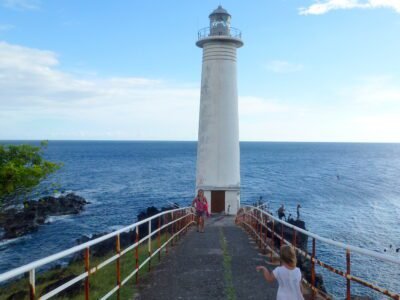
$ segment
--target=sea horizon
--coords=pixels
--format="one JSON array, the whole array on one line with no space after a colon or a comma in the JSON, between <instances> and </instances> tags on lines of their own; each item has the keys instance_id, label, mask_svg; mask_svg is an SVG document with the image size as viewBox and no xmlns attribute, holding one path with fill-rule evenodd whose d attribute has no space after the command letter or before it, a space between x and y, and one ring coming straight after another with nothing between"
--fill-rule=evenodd
<instances>
[{"instance_id":1,"label":"sea horizon","mask_svg":"<svg viewBox=\"0 0 400 300\"><path fill-rule=\"evenodd\" d=\"M74 142L184 142L197 143L197 140L165 140L159 139L161 140L154 139L144 140L146 139L141 140L117 139L0 139L0 143L9 142L37 142L46 141L51 142L51 141ZM363 141L284 141L286 140L278 141L260 141L244 140L240 140L239 143L311 143L309 144L315 143L338 144L394 144L392 145L400 144L400 142L385 142Z\"/></svg>"}]
</instances>

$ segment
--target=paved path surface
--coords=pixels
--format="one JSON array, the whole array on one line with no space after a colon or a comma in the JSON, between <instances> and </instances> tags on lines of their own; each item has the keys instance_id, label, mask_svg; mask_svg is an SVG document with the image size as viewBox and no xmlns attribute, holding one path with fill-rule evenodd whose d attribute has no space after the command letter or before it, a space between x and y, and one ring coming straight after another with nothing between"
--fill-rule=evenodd
<instances>
[{"instance_id":1,"label":"paved path surface","mask_svg":"<svg viewBox=\"0 0 400 300\"><path fill-rule=\"evenodd\" d=\"M146 280L139 285L139 292L134 296L136 300L165 299L191 299L195 300L206 299L276 299L276 285L271 285L266 282L261 274L255 271L255 266L263 263L263 257L259 253L254 243L243 230L234 224L234 217L228 217L218 216L211 218L207 221L205 233L199 233L193 228L188 232L153 271Z\"/></svg>"}]
</instances>

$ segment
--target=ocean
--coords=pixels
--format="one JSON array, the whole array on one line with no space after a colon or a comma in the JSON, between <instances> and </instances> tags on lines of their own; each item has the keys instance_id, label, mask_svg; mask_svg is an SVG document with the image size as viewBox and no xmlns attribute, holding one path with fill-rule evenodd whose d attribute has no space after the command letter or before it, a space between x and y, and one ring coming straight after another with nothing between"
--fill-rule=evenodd
<instances>
[{"instance_id":1,"label":"ocean","mask_svg":"<svg viewBox=\"0 0 400 300\"><path fill-rule=\"evenodd\" d=\"M284 203L288 213L296 214L296 204L302 204L301 214L308 230L325 237L382 253L387 249L387 253L400 258L400 254L393 249L400 248L400 144L322 143L245 142L240 143L241 152L241 204L254 203L261 195L274 211ZM35 197L51 194L55 188L49 188L49 183L57 183L62 191L78 193L92 203L79 215L50 218L48 225L41 226L37 232L17 239L0 242L0 273L75 245L80 236L110 231L135 222L137 213L149 206L167 206L170 201L184 206L189 205L194 195L196 158L196 142L61 141L50 141L45 156L49 160L63 163L63 167L40 185L34 193ZM371 259L353 255L352 273L400 293L400 268ZM317 243L317 258L345 270L345 251ZM323 275L328 291L338 298L344 298L345 280L338 276L317 268ZM365 289L353 282L352 293L365 294ZM372 292L371 297L382 299L380 295Z\"/></svg>"}]
</instances>

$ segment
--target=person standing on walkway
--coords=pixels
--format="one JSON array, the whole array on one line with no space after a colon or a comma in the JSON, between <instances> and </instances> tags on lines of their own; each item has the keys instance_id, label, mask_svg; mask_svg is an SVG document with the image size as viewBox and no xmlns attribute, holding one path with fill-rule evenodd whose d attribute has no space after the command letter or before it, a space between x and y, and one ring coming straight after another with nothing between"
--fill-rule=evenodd
<instances>
[{"instance_id":1,"label":"person standing on walkway","mask_svg":"<svg viewBox=\"0 0 400 300\"><path fill-rule=\"evenodd\" d=\"M297 206L297 220L301 219L300 218L300 210L301 206L299 203Z\"/></svg>"},{"instance_id":2,"label":"person standing on walkway","mask_svg":"<svg viewBox=\"0 0 400 300\"><path fill-rule=\"evenodd\" d=\"M204 231L204 216L206 212L207 209L208 211L208 203L206 197L204 196L204 192L201 188L200 190L199 188L197 198L196 196L192 202L192 206L195 208L196 212L197 231L203 233Z\"/></svg>"},{"instance_id":3,"label":"person standing on walkway","mask_svg":"<svg viewBox=\"0 0 400 300\"><path fill-rule=\"evenodd\" d=\"M256 266L256 272L263 271L263 275L266 280L271 283L277 280L279 285L277 295L277 300L304 300L302 292L302 287L301 283L302 277L300 269L296 267L297 263L296 254L294 248L290 246L286 245L281 247L280 252L281 266L277 267L271 273L267 268L263 266Z\"/></svg>"},{"instance_id":4,"label":"person standing on walkway","mask_svg":"<svg viewBox=\"0 0 400 300\"><path fill-rule=\"evenodd\" d=\"M280 208L277 210L278 216L279 219L285 218L283 219L286 220L285 209L283 203Z\"/></svg>"}]
</instances>

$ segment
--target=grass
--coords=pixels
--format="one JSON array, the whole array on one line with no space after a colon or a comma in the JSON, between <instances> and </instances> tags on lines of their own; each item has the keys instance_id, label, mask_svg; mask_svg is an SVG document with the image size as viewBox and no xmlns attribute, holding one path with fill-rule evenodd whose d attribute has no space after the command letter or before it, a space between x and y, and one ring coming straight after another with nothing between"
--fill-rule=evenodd
<instances>
[{"instance_id":1,"label":"grass","mask_svg":"<svg viewBox=\"0 0 400 300\"><path fill-rule=\"evenodd\" d=\"M227 242L223 232L223 228L220 228L220 244L223 251L223 263L224 271L225 289L225 293L228 300L236 300L236 293L234 288L232 272L231 265L232 259L228 252Z\"/></svg>"},{"instance_id":2,"label":"grass","mask_svg":"<svg viewBox=\"0 0 400 300\"><path fill-rule=\"evenodd\" d=\"M117 285L117 262L116 260L97 271L89 277L90 285L90 299L96 299L101 298ZM64 267L53 269L37 274L36 279L36 296L44 294L44 289L51 284L55 283L62 278L73 275L76 276L85 272L83 258L82 260L73 262ZM28 278L22 278L0 287L0 300L6 299L15 293L20 292L18 296L11 299L29 299ZM121 282L136 268L135 249L132 249L120 258L120 264ZM67 289L70 293L56 296L51 299L84 299L85 295L84 290L84 280ZM132 299L136 291L135 275L120 289L120 299ZM90 268L95 266L116 254L116 252L111 251L103 257L90 257ZM147 240L139 246L139 265L148 258ZM139 270L139 283L148 273L148 262ZM154 267L159 261L157 253L151 260L151 267ZM158 242L157 238L152 241L152 250L157 249ZM166 240L166 235L161 235L161 246ZM116 293L108 299L117 299L117 293ZM165 255L165 251L163 250L161 255Z\"/></svg>"}]
</instances>

